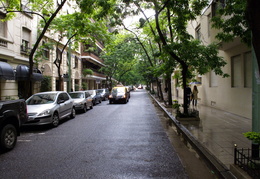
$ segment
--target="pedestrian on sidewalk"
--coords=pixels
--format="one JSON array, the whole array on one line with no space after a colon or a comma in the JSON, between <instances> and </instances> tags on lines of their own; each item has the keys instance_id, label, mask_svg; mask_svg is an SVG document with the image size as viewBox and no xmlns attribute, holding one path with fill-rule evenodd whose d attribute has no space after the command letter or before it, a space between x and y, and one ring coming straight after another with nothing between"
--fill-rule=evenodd
<instances>
[{"instance_id":1,"label":"pedestrian on sidewalk","mask_svg":"<svg viewBox=\"0 0 260 179\"><path fill-rule=\"evenodd\" d=\"M194 85L192 93L192 105L195 106L193 105L197 106L198 92L197 86L195 85Z\"/></svg>"},{"instance_id":2,"label":"pedestrian on sidewalk","mask_svg":"<svg viewBox=\"0 0 260 179\"><path fill-rule=\"evenodd\" d=\"M190 105L191 97L192 92L190 87L187 85L186 90L187 95L187 99L188 105Z\"/></svg>"}]
</instances>

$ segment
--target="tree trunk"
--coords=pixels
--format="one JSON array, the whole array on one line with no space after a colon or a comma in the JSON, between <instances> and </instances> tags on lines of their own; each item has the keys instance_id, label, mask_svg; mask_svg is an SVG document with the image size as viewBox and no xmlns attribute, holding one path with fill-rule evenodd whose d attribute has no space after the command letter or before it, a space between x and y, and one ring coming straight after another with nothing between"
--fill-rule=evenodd
<instances>
[{"instance_id":1,"label":"tree trunk","mask_svg":"<svg viewBox=\"0 0 260 179\"><path fill-rule=\"evenodd\" d=\"M183 65L182 68L182 74L183 80L182 78L183 82L183 90L184 94L183 101L184 114L188 114L188 99L186 87L187 87L187 73L188 69L187 65Z\"/></svg>"},{"instance_id":2,"label":"tree trunk","mask_svg":"<svg viewBox=\"0 0 260 179\"><path fill-rule=\"evenodd\" d=\"M29 95L30 97L33 93L33 83L31 81L33 72L33 68L34 62L33 60L34 54L36 51L41 41L44 36L45 32L49 29L48 28L50 25L52 21L56 16L63 6L65 4L66 0L63 0L59 5L58 7L52 15L45 25L36 42L35 43L29 56L29 79L30 81L29 86L30 84L29 91Z\"/></svg>"},{"instance_id":3,"label":"tree trunk","mask_svg":"<svg viewBox=\"0 0 260 179\"><path fill-rule=\"evenodd\" d=\"M172 99L171 84L171 74L168 78L167 76L167 79L166 79L168 91L167 90L168 96L168 105L171 106L172 106Z\"/></svg>"}]
</instances>

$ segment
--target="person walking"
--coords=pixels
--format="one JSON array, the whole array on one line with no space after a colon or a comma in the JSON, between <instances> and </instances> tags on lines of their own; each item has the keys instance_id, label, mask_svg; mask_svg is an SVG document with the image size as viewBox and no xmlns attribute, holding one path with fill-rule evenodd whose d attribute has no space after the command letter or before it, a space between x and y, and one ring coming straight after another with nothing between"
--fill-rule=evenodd
<instances>
[{"instance_id":1,"label":"person walking","mask_svg":"<svg viewBox=\"0 0 260 179\"><path fill-rule=\"evenodd\" d=\"M191 97L192 92L190 87L188 85L186 88L187 99L188 105L190 105Z\"/></svg>"},{"instance_id":2,"label":"person walking","mask_svg":"<svg viewBox=\"0 0 260 179\"><path fill-rule=\"evenodd\" d=\"M196 84L193 88L192 95L192 105L195 106L193 105L197 106L198 92L198 91Z\"/></svg>"}]
</instances>

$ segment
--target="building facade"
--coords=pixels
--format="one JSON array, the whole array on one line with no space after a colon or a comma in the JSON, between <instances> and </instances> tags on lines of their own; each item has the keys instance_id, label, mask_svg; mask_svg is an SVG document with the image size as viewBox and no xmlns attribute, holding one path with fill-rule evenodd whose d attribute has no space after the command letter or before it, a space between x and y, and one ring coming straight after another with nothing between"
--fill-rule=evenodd
<instances>
[{"instance_id":1,"label":"building facade","mask_svg":"<svg viewBox=\"0 0 260 179\"><path fill-rule=\"evenodd\" d=\"M220 76L218 76L212 71L202 76L198 75L196 80L202 83L197 85L199 91L198 95L199 99L199 104L205 105L224 110L251 119L252 115L252 70L251 49L241 42L239 38L234 39L231 43L218 42L215 37L218 31L218 30L211 28L211 18L215 15L216 7L221 7L218 3L222 3L222 1L213 1L203 12L201 16L197 18L197 20L190 23L188 29L190 34L201 41L203 44L207 45L213 42L217 42L220 44L219 52L219 56L223 57L228 64L222 69L224 73L231 75L227 78L223 78ZM172 93L176 96L182 97L182 89L175 87L176 82L174 79L172 82ZM193 88L194 84L190 86Z\"/></svg>"},{"instance_id":2,"label":"building facade","mask_svg":"<svg viewBox=\"0 0 260 179\"><path fill-rule=\"evenodd\" d=\"M27 13L17 13L17 16L13 19L9 21L5 22L0 21L0 60L1 64L0 69L1 69L0 76L0 96L1 100L15 99L22 98L28 90L27 87L28 87L27 83L29 79L29 71L28 67L29 61L29 54L33 44L35 42L37 35L37 17L31 15ZM34 91L38 91L37 90L40 84L42 77L39 70L35 67L33 70L35 75L34 76L35 78L31 81L34 87ZM2 8L0 11L0 18L2 19L6 17L6 13ZM26 8L23 5L22 8Z\"/></svg>"},{"instance_id":3,"label":"building facade","mask_svg":"<svg viewBox=\"0 0 260 179\"><path fill-rule=\"evenodd\" d=\"M1 100L24 98L28 97L28 83L33 83L33 94L42 90L42 82L47 76L50 81L50 88L47 90L53 90L72 91L86 89L94 89L104 87L106 76L99 72L99 70L103 65L104 67L103 60L98 57L104 46L100 42L96 42L98 53L92 52L85 52L86 43L79 45L78 49L71 50L70 45L65 46L68 40L68 37L60 38L61 34L48 29L43 38L39 46L50 43L55 44L50 48L46 47L42 49L42 57L34 61L33 74L33 78L29 80L29 55L33 46L36 42L39 31L38 27L41 17L34 14L32 14L17 12L16 16L11 20L4 22L0 22L0 96ZM59 14L72 13L75 11L76 3L77 2L68 0L64 5ZM83 74L83 70L87 68L92 70L94 74L85 76ZM0 9L0 18L4 19L7 13ZM28 9L23 3L21 6ZM74 44L78 42L70 42Z\"/></svg>"}]
</instances>

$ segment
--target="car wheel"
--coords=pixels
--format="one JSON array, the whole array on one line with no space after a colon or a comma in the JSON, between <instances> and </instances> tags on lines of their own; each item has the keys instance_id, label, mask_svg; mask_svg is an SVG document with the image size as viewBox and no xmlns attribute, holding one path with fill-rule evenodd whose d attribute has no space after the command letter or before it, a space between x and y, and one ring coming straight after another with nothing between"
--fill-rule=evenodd
<instances>
[{"instance_id":1,"label":"car wheel","mask_svg":"<svg viewBox=\"0 0 260 179\"><path fill-rule=\"evenodd\" d=\"M84 114L87 110L87 105L85 103L84 106L82 110Z\"/></svg>"},{"instance_id":2,"label":"car wheel","mask_svg":"<svg viewBox=\"0 0 260 179\"><path fill-rule=\"evenodd\" d=\"M71 119L75 118L76 114L75 108L73 107L71 111L70 119L71 117Z\"/></svg>"},{"instance_id":3,"label":"car wheel","mask_svg":"<svg viewBox=\"0 0 260 179\"><path fill-rule=\"evenodd\" d=\"M102 99L101 100L100 98L99 103L102 103Z\"/></svg>"},{"instance_id":4,"label":"car wheel","mask_svg":"<svg viewBox=\"0 0 260 179\"><path fill-rule=\"evenodd\" d=\"M54 113L52 119L52 125L53 127L57 127L59 124L59 118L58 113Z\"/></svg>"},{"instance_id":5,"label":"car wheel","mask_svg":"<svg viewBox=\"0 0 260 179\"><path fill-rule=\"evenodd\" d=\"M8 125L5 125L1 131L1 139L0 148L4 150L5 151L7 151L13 149L15 147L17 140L17 131L15 127L11 124L6 124Z\"/></svg>"}]
</instances>

